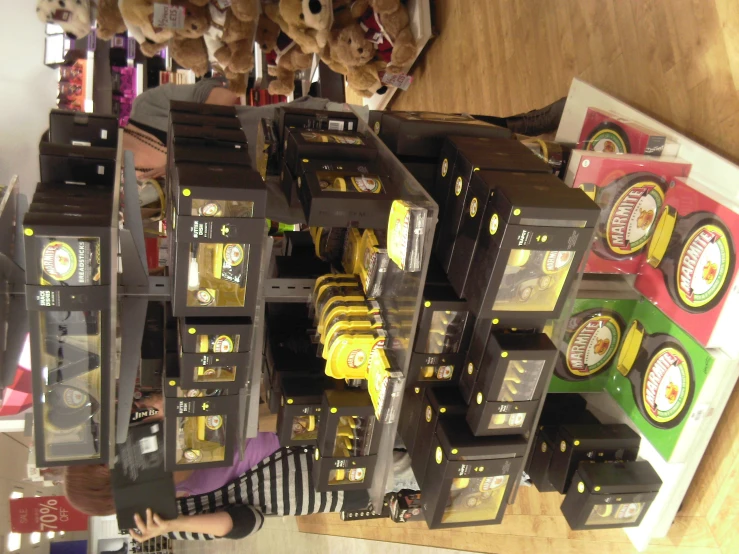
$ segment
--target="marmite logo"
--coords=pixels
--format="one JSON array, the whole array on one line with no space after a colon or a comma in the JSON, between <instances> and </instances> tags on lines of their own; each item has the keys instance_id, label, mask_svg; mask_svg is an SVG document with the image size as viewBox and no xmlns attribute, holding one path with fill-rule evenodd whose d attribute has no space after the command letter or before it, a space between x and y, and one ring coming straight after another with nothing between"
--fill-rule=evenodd
<instances>
[{"instance_id":1,"label":"marmite logo","mask_svg":"<svg viewBox=\"0 0 739 554\"><path fill-rule=\"evenodd\" d=\"M379 193L382 187L380 179L375 177L367 176L356 176L351 178L353 184L357 191L361 192L372 193Z\"/></svg>"},{"instance_id":2,"label":"marmite logo","mask_svg":"<svg viewBox=\"0 0 739 554\"><path fill-rule=\"evenodd\" d=\"M494 476L492 477L487 477L481 480L479 487L479 492L485 492L493 490L499 487L504 484L506 480L506 476Z\"/></svg>"},{"instance_id":3,"label":"marmite logo","mask_svg":"<svg viewBox=\"0 0 739 554\"><path fill-rule=\"evenodd\" d=\"M224 261L232 267L238 266L244 259L244 252L243 247L239 244L226 244L224 248Z\"/></svg>"},{"instance_id":4,"label":"marmite logo","mask_svg":"<svg viewBox=\"0 0 739 554\"><path fill-rule=\"evenodd\" d=\"M233 342L231 338L226 335L220 335L214 340L213 345L213 352L220 353L229 353L233 351Z\"/></svg>"},{"instance_id":5,"label":"marmite logo","mask_svg":"<svg viewBox=\"0 0 739 554\"><path fill-rule=\"evenodd\" d=\"M725 284L732 255L725 232L716 225L703 225L696 229L684 245L676 268L678 289L678 294L681 301L689 307L699 308L708 304L722 292Z\"/></svg>"},{"instance_id":6,"label":"marmite logo","mask_svg":"<svg viewBox=\"0 0 739 554\"><path fill-rule=\"evenodd\" d=\"M683 353L673 347L667 347L657 352L651 360L645 371L642 390L644 404L649 421L654 425L667 423L679 417L686 406L692 384L687 361Z\"/></svg>"},{"instance_id":7,"label":"marmite logo","mask_svg":"<svg viewBox=\"0 0 739 554\"><path fill-rule=\"evenodd\" d=\"M621 328L617 321L609 316L602 315L590 318L578 327L569 342L566 357L568 370L578 376L587 376L595 374L605 368L611 361L615 354L621 339Z\"/></svg>"},{"instance_id":8,"label":"marmite logo","mask_svg":"<svg viewBox=\"0 0 739 554\"><path fill-rule=\"evenodd\" d=\"M635 253L647 244L653 233L655 220L664 200L664 194L661 188L655 184L640 182L626 189L614 205L608 217L606 238L609 247L615 254L628 255Z\"/></svg>"},{"instance_id":9,"label":"marmite logo","mask_svg":"<svg viewBox=\"0 0 739 554\"><path fill-rule=\"evenodd\" d=\"M56 281L65 281L71 278L74 274L77 268L77 257L75 251L66 243L59 241L53 241L44 247L42 254L42 265L44 272Z\"/></svg>"},{"instance_id":10,"label":"marmite logo","mask_svg":"<svg viewBox=\"0 0 739 554\"><path fill-rule=\"evenodd\" d=\"M351 369L357 368L361 366L366 362L367 356L365 352L361 349L356 349L351 351L347 357L347 364Z\"/></svg>"},{"instance_id":11,"label":"marmite logo","mask_svg":"<svg viewBox=\"0 0 739 554\"><path fill-rule=\"evenodd\" d=\"M222 426L223 422L223 418L219 415L214 415L206 417L205 424L208 429L213 430L217 430Z\"/></svg>"},{"instance_id":12,"label":"marmite logo","mask_svg":"<svg viewBox=\"0 0 739 554\"><path fill-rule=\"evenodd\" d=\"M543 267L544 272L550 274L557 273L562 269L569 266L572 262L573 256L573 252L569 251L548 251L545 256Z\"/></svg>"},{"instance_id":13,"label":"marmite logo","mask_svg":"<svg viewBox=\"0 0 739 554\"><path fill-rule=\"evenodd\" d=\"M72 409L77 409L83 407L87 402L87 394L82 391L78 389L69 387L64 390L63 397L64 404L68 407Z\"/></svg>"}]
</instances>

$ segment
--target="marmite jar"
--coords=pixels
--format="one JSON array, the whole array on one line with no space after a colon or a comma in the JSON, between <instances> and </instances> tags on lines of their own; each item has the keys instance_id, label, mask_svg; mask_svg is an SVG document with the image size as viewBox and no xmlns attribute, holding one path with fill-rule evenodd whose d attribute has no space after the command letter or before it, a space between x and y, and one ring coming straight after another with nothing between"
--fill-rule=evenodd
<instances>
[{"instance_id":1,"label":"marmite jar","mask_svg":"<svg viewBox=\"0 0 739 554\"><path fill-rule=\"evenodd\" d=\"M198 338L198 342L196 351L199 353L205 353L209 352L216 353L229 353L238 351L239 343L239 338L237 334L235 341L230 335L200 335Z\"/></svg>"},{"instance_id":2,"label":"marmite jar","mask_svg":"<svg viewBox=\"0 0 739 554\"><path fill-rule=\"evenodd\" d=\"M701 313L711 309L720 303L730 285L734 269L735 257L730 233L722 221L714 213L701 211L682 216L671 206L665 206L657 223L654 237L648 248L648 263L662 272L667 290L675 303L687 312L694 313Z\"/></svg>"},{"instance_id":3,"label":"marmite jar","mask_svg":"<svg viewBox=\"0 0 739 554\"><path fill-rule=\"evenodd\" d=\"M525 145L538 157L543 161L549 165L552 170L558 177L563 178L568 163L570 158L572 149L568 146L563 144L551 141L546 141L540 138L532 137L520 141Z\"/></svg>"},{"instance_id":4,"label":"marmite jar","mask_svg":"<svg viewBox=\"0 0 739 554\"><path fill-rule=\"evenodd\" d=\"M668 184L663 178L648 172L636 172L623 175L604 187L598 187L593 184L581 184L580 188L588 194L601 208L602 212L596 230L596 240L593 244L593 252L601 258L617 261L634 258L645 248L654 233L656 220L663 203Z\"/></svg>"},{"instance_id":5,"label":"marmite jar","mask_svg":"<svg viewBox=\"0 0 739 554\"><path fill-rule=\"evenodd\" d=\"M623 344L618 356L617 365L618 371L631 382L633 395L636 404L645 419L655 427L667 429L677 426L687 415L694 395L695 383L691 360L681 345L672 336L662 333L648 334L640 322L634 319L623 339Z\"/></svg>"},{"instance_id":6,"label":"marmite jar","mask_svg":"<svg viewBox=\"0 0 739 554\"><path fill-rule=\"evenodd\" d=\"M533 302L543 305L542 309L552 310L557 301L575 256L575 251L543 251L519 249L512 251L497 295L495 300L494 309L505 309L504 305L511 302L524 303Z\"/></svg>"},{"instance_id":7,"label":"marmite jar","mask_svg":"<svg viewBox=\"0 0 739 554\"><path fill-rule=\"evenodd\" d=\"M383 188L382 181L378 175L365 175L359 174L351 176L335 178L331 184L324 187L324 180L320 181L322 190L340 192L352 192L371 193L378 194L383 192Z\"/></svg>"},{"instance_id":8,"label":"marmite jar","mask_svg":"<svg viewBox=\"0 0 739 554\"><path fill-rule=\"evenodd\" d=\"M59 430L69 430L88 422L98 412L100 407L99 402L86 391L76 387L59 384L49 388L44 397L45 409L45 418L48 424Z\"/></svg>"},{"instance_id":9,"label":"marmite jar","mask_svg":"<svg viewBox=\"0 0 739 554\"><path fill-rule=\"evenodd\" d=\"M211 415L209 416L198 416L178 417L177 458L177 464L205 463L225 460L225 415Z\"/></svg>"},{"instance_id":10,"label":"marmite jar","mask_svg":"<svg viewBox=\"0 0 739 554\"><path fill-rule=\"evenodd\" d=\"M555 374L562 379L569 381L576 381L588 379L609 367L617 351L626 326L620 314L610 310L599 308L594 308L571 316L568 323L563 342L555 368Z\"/></svg>"}]
</instances>

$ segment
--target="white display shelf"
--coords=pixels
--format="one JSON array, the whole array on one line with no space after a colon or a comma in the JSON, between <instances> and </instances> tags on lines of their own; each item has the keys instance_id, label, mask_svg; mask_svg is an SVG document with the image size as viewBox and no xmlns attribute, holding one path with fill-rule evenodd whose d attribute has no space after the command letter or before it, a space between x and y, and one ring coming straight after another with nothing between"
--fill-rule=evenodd
<instances>
[{"instance_id":1,"label":"white display shelf","mask_svg":"<svg viewBox=\"0 0 739 554\"><path fill-rule=\"evenodd\" d=\"M651 539L662 538L666 536L690 485L739 375L739 341L735 341L735 348L728 352L710 350L715 359L712 371L720 371L722 378L715 381L711 391L703 390L695 405L692 416L683 432L691 434L693 441L688 454L681 463L667 463L642 434L639 458L650 462L663 481L660 491L639 527L624 529L627 535L638 550L646 549ZM573 79L561 122L555 140L562 143L577 144L588 107L606 110L671 136L679 145L679 157L693 164L690 176L700 187L701 191L730 208L739 211L739 190L735 187L739 179L739 167L719 155L623 102L580 80ZM614 400L606 392L588 396L590 408L603 422L623 422L640 432ZM727 322L722 320L722 324L736 330L737 322ZM737 297L739 291L732 291L731 295Z\"/></svg>"},{"instance_id":2,"label":"white display shelf","mask_svg":"<svg viewBox=\"0 0 739 554\"><path fill-rule=\"evenodd\" d=\"M411 28L417 44L417 49L416 56L403 68L403 72L407 73L420 55L433 36L433 32L431 22L431 9L430 0L408 0L406 7L409 14ZM363 100L363 105L367 106L371 110L384 110L398 89L390 85L384 95L376 94L369 98Z\"/></svg>"}]
</instances>

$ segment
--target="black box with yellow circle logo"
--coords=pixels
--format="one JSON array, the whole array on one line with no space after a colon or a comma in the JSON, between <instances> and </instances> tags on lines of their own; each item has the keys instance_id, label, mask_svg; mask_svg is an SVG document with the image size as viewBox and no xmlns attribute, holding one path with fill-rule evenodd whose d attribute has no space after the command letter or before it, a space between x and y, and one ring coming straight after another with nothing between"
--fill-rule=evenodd
<instances>
[{"instance_id":1,"label":"black box with yellow circle logo","mask_svg":"<svg viewBox=\"0 0 739 554\"><path fill-rule=\"evenodd\" d=\"M159 386L164 396L168 398L193 398L210 397L229 396L238 392L230 392L216 383L213 384L211 388L193 387L188 387L183 384L180 371L180 361L177 353L173 352L167 352L165 358L162 378L160 379Z\"/></svg>"},{"instance_id":2,"label":"black box with yellow circle logo","mask_svg":"<svg viewBox=\"0 0 739 554\"><path fill-rule=\"evenodd\" d=\"M250 352L206 353L186 353L180 352L178 361L180 368L181 386L188 389L205 388L209 389L218 388L235 394L245 385L250 361Z\"/></svg>"},{"instance_id":3,"label":"black box with yellow circle logo","mask_svg":"<svg viewBox=\"0 0 739 554\"><path fill-rule=\"evenodd\" d=\"M464 414L467 408L457 390L453 388L427 388L421 401L417 416L413 423L414 449L411 455L411 467L418 483L422 488L425 481L427 465L430 459L429 455L435 439L437 426L440 420Z\"/></svg>"},{"instance_id":4,"label":"black box with yellow circle logo","mask_svg":"<svg viewBox=\"0 0 739 554\"><path fill-rule=\"evenodd\" d=\"M566 493L569 488L578 466L581 462L599 462L632 461L636 460L640 444L640 435L624 424L569 424L558 427L555 447L548 470L549 480L553 487L562 494Z\"/></svg>"},{"instance_id":5,"label":"black box with yellow circle logo","mask_svg":"<svg viewBox=\"0 0 739 554\"><path fill-rule=\"evenodd\" d=\"M469 430L462 415L440 420L430 454L424 482L422 502L427 525L431 529L438 529L479 525L500 524L511 492L517 484L528 442L521 436L493 437L474 437Z\"/></svg>"},{"instance_id":6,"label":"black box with yellow circle logo","mask_svg":"<svg viewBox=\"0 0 739 554\"><path fill-rule=\"evenodd\" d=\"M386 229L392 201L400 197L400 187L389 178L379 165L373 162L353 161L342 161L340 157L329 160L302 158L295 174L298 193L309 227L352 227L376 229Z\"/></svg>"},{"instance_id":7,"label":"black box with yellow circle logo","mask_svg":"<svg viewBox=\"0 0 739 554\"><path fill-rule=\"evenodd\" d=\"M433 286L427 285L424 289L421 305L421 310L409 372L409 384L444 386L454 386L458 383L474 322L474 317L468 310L466 301L459 298L449 286Z\"/></svg>"},{"instance_id":8,"label":"black box with yellow circle logo","mask_svg":"<svg viewBox=\"0 0 739 554\"><path fill-rule=\"evenodd\" d=\"M296 107L288 105L283 105L277 109L277 127L280 141L283 141L287 133L296 130L307 130L353 132L357 131L359 122L356 114L352 111L317 110Z\"/></svg>"},{"instance_id":9,"label":"black box with yellow circle logo","mask_svg":"<svg viewBox=\"0 0 739 554\"><path fill-rule=\"evenodd\" d=\"M546 187L537 185L521 186L506 184L497 187L492 201L488 203L482 216L481 229L472 261L472 269L465 285L464 295L471 311L480 318L498 319L502 323L514 324L517 320L556 319L560 314L581 262L591 242L595 224L600 212L598 206L581 191L575 189Z\"/></svg>"},{"instance_id":10,"label":"black box with yellow circle logo","mask_svg":"<svg viewBox=\"0 0 739 554\"><path fill-rule=\"evenodd\" d=\"M550 168L533 154L529 149L518 141L502 138L475 138L454 136L448 138L442 153L442 160L436 183L438 202L444 205L440 218L440 225L435 242L436 254L445 269L449 274L452 254L466 204L469 211L470 185L474 174L481 170L489 170L511 172L530 172L546 174L551 173ZM485 188L485 183L477 183L481 187Z\"/></svg>"},{"instance_id":11,"label":"black box with yellow circle logo","mask_svg":"<svg viewBox=\"0 0 739 554\"><path fill-rule=\"evenodd\" d=\"M417 386L410 386L404 390L403 398L397 432L412 460L414 456L417 426L420 415L424 405L425 389Z\"/></svg>"},{"instance_id":12,"label":"black box with yellow circle logo","mask_svg":"<svg viewBox=\"0 0 739 554\"><path fill-rule=\"evenodd\" d=\"M298 373L283 372L279 374L280 384L280 405L277 414L277 432L281 446L316 446L318 442L318 432L322 410L322 401L324 390L333 389L337 381L324 376L316 375L306 375Z\"/></svg>"},{"instance_id":13,"label":"black box with yellow circle logo","mask_svg":"<svg viewBox=\"0 0 739 554\"><path fill-rule=\"evenodd\" d=\"M322 492L342 490L367 489L371 487L379 447L380 429L374 414L374 409L369 393L361 390L330 390L324 392L321 408L321 416L318 433L318 444L314 456L313 479L316 490Z\"/></svg>"},{"instance_id":14,"label":"black box with yellow circle logo","mask_svg":"<svg viewBox=\"0 0 739 554\"><path fill-rule=\"evenodd\" d=\"M234 450L237 443L238 426L238 395L181 397L169 397L164 395L165 455L165 469L169 471L223 467L230 467L234 461Z\"/></svg>"},{"instance_id":15,"label":"black box with yellow circle logo","mask_svg":"<svg viewBox=\"0 0 739 554\"><path fill-rule=\"evenodd\" d=\"M581 530L635 527L641 523L662 485L662 480L648 461L627 461L602 464L581 463L578 468L560 509L572 530Z\"/></svg>"},{"instance_id":16,"label":"black box with yellow circle logo","mask_svg":"<svg viewBox=\"0 0 739 554\"><path fill-rule=\"evenodd\" d=\"M182 352L189 353L208 353L249 352L251 347L253 328L251 317L236 318L186 317L178 319L178 328Z\"/></svg>"},{"instance_id":17,"label":"black box with yellow circle logo","mask_svg":"<svg viewBox=\"0 0 739 554\"><path fill-rule=\"evenodd\" d=\"M544 333L509 333L494 331L489 336L469 405L467 419L474 435L515 434L523 434L535 424L534 418L539 401L545 393L545 387L548 382L558 351L549 338Z\"/></svg>"},{"instance_id":18,"label":"black box with yellow circle logo","mask_svg":"<svg viewBox=\"0 0 739 554\"><path fill-rule=\"evenodd\" d=\"M355 132L346 132L296 128L288 130L283 140L284 158L286 164L294 176L298 176L300 163L306 160L359 161L368 163L374 161L377 157L377 150L373 144L372 146L363 134Z\"/></svg>"}]
</instances>

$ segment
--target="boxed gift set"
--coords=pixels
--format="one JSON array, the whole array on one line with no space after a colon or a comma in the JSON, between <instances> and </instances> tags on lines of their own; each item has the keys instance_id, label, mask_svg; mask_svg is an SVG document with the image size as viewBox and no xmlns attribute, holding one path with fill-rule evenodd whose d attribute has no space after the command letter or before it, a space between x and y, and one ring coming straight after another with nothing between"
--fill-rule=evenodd
<instances>
[{"instance_id":1,"label":"boxed gift set","mask_svg":"<svg viewBox=\"0 0 739 554\"><path fill-rule=\"evenodd\" d=\"M600 152L626 154L642 154L652 156L676 156L679 145L670 137L663 133L652 129L607 111L594 108L588 108L577 145L578 149Z\"/></svg>"},{"instance_id":2,"label":"boxed gift set","mask_svg":"<svg viewBox=\"0 0 739 554\"><path fill-rule=\"evenodd\" d=\"M49 122L49 143L68 144L75 146L88 146L112 148L116 148L118 137L118 121L114 116L110 116L55 109L50 111Z\"/></svg>"},{"instance_id":3,"label":"boxed gift set","mask_svg":"<svg viewBox=\"0 0 739 554\"><path fill-rule=\"evenodd\" d=\"M291 173L296 177L299 172L299 164L303 159L316 160L351 161L369 163L375 161L377 154L376 148L368 142L364 135L360 133L296 129L291 129L284 138L284 160Z\"/></svg>"}]
</instances>

